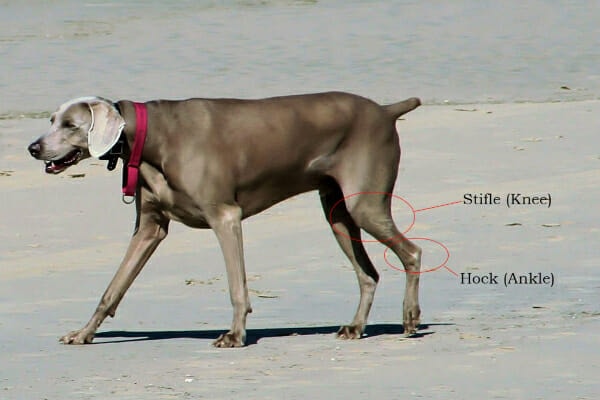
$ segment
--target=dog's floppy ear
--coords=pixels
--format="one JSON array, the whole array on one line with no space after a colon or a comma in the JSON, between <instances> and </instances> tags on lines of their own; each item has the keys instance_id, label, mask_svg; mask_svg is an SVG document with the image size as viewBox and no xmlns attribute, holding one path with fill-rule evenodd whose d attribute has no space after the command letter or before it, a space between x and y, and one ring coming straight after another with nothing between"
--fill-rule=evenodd
<instances>
[{"instance_id":1,"label":"dog's floppy ear","mask_svg":"<svg viewBox=\"0 0 600 400\"><path fill-rule=\"evenodd\" d=\"M125 121L114 106L107 101L99 100L101 101L88 103L91 114L91 123L88 135L88 150L91 156L98 158L108 152L115 144L118 140L125 125Z\"/></svg>"}]
</instances>

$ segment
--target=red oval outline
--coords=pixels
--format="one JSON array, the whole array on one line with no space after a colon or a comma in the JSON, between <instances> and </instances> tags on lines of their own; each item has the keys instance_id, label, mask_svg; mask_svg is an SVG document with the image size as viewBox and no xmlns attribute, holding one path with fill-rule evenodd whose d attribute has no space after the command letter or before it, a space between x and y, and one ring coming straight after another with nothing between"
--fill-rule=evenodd
<instances>
[{"instance_id":1,"label":"red oval outline","mask_svg":"<svg viewBox=\"0 0 600 400\"><path fill-rule=\"evenodd\" d=\"M328 221L331 227L336 233L353 241L367 243L376 243L378 242L383 243L392 242L397 239L400 235L405 234L411 230L414 226L416 221L416 212L414 208L407 200L400 196L394 195L393 193L383 192L356 192L342 198L334 203L330 210L328 217ZM374 239L361 239L352 237L338 230L334 227L333 218L332 214L334 210L339 204L343 202L347 199L362 194L382 194L387 195L393 198L398 199L405 203L410 209L413 215L412 221L408 228L400 234L392 237L388 239L381 241Z\"/></svg>"},{"instance_id":2,"label":"red oval outline","mask_svg":"<svg viewBox=\"0 0 600 400\"><path fill-rule=\"evenodd\" d=\"M433 239L424 237L418 237L416 238L406 238L409 240L424 240L432 242L437 244L444 249L446 253L446 257L444 261L439 265L433 268L417 272L409 272L402 268L395 266L388 260L387 255L387 251L391 248L386 247L383 254L384 259L388 266L398 271L404 272L409 274L413 274L417 275L429 272L433 272L445 266L448 261L450 257L450 252L448 248L442 243Z\"/></svg>"}]
</instances>

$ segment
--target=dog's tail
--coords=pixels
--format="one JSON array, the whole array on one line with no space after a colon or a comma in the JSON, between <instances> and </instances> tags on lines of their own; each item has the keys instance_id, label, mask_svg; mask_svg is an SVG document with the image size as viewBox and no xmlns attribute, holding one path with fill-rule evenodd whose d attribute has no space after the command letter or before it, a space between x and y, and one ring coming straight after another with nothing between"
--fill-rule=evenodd
<instances>
[{"instance_id":1,"label":"dog's tail","mask_svg":"<svg viewBox=\"0 0 600 400\"><path fill-rule=\"evenodd\" d=\"M405 114L413 110L422 104L421 103L420 98L413 97L397 103L383 106L384 108L390 116L391 118L396 119Z\"/></svg>"}]
</instances>

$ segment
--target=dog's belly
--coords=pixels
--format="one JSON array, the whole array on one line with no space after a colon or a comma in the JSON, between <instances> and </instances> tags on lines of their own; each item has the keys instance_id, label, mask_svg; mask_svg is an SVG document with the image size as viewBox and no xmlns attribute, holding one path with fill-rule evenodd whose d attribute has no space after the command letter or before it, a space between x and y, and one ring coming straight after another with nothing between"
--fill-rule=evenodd
<instances>
[{"instance_id":1,"label":"dog's belly","mask_svg":"<svg viewBox=\"0 0 600 400\"><path fill-rule=\"evenodd\" d=\"M173 184L175 180L169 179L168 175L144 162L141 169L144 180L145 186L150 192L151 201L158 206L162 213L170 219L194 228L206 229L210 227L206 213L210 211L207 207L211 207L221 204L237 204L242 210L242 220L261 212L282 201L298 194L317 189L325 177L320 171L298 168L289 168L283 171L272 170L264 174L259 174L260 179L248 180L232 185L231 190L224 190L219 193L204 192L204 188L225 185L225 181L215 178L214 183L205 178L191 184L177 186Z\"/></svg>"},{"instance_id":2,"label":"dog's belly","mask_svg":"<svg viewBox=\"0 0 600 400\"><path fill-rule=\"evenodd\" d=\"M270 184L264 184L257 187L241 190L236 193L236 202L242 209L242 218L244 219L261 212L280 202L302 193L314 190L318 188L318 180L301 180L292 185L289 183L285 184L281 184L277 182L273 182Z\"/></svg>"},{"instance_id":3,"label":"dog's belly","mask_svg":"<svg viewBox=\"0 0 600 400\"><path fill-rule=\"evenodd\" d=\"M278 203L301 193L307 192L318 188L318 181L303 180L293 185L283 185L276 182L272 182L258 186L237 191L235 197L235 203L239 205L242 211L242 220L259 213L269 208ZM201 205L192 202L190 198L179 193L169 191L169 195L164 197L158 200L163 212L170 219L184 224L192 228L209 229L210 226L206 218L205 213Z\"/></svg>"}]
</instances>

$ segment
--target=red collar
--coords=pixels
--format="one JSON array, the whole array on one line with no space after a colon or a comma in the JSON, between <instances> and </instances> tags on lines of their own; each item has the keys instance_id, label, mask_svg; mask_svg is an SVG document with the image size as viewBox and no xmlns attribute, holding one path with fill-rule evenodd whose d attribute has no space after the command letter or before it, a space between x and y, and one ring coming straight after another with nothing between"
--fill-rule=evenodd
<instances>
[{"instance_id":1,"label":"red collar","mask_svg":"<svg viewBox=\"0 0 600 400\"><path fill-rule=\"evenodd\" d=\"M138 184L139 166L141 162L142 152L146 138L147 132L147 126L148 118L146 105L143 103L134 103L136 118L136 129L132 149L127 166L127 173L124 175L122 191L123 195L123 201L128 204L133 202ZM126 200L129 196L131 200Z\"/></svg>"}]
</instances>

